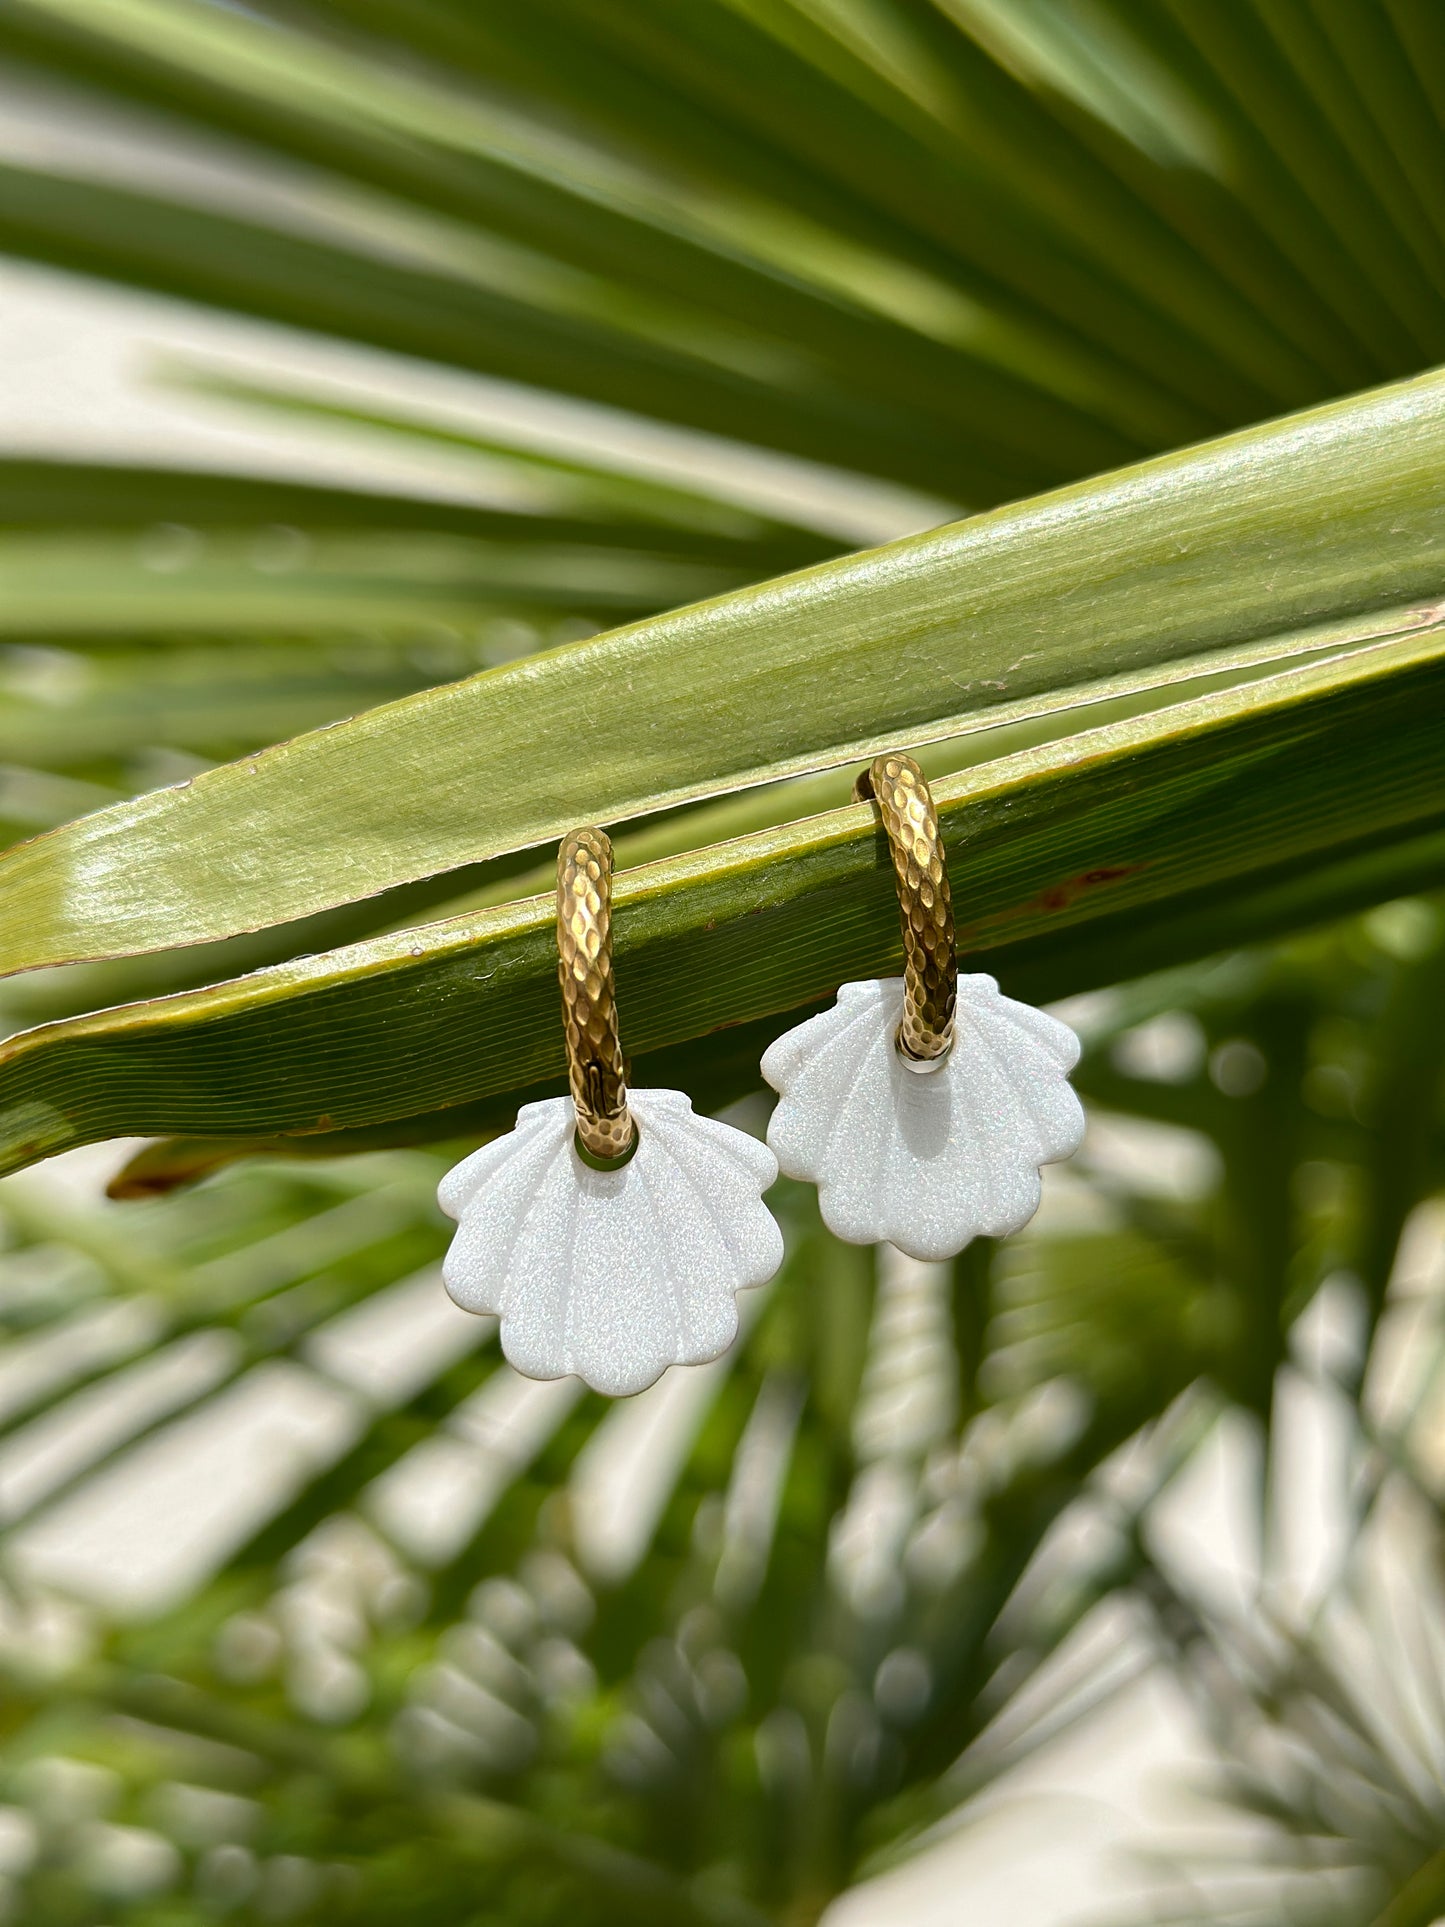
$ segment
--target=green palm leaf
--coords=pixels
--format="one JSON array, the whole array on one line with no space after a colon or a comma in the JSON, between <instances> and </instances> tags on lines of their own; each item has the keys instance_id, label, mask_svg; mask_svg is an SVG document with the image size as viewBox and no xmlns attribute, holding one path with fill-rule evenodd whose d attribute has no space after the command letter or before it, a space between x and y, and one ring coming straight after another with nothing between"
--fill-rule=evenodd
<instances>
[{"instance_id":1,"label":"green palm leaf","mask_svg":"<svg viewBox=\"0 0 1445 1927\"><path fill-rule=\"evenodd\" d=\"M1265 886L1306 858L1390 859L1392 843L1431 876L1440 850L1441 639L1430 632L1275 677L1272 704L1257 686L1201 698L938 782L937 795L956 884L968 948L1013 966L1035 995L1082 987L1114 973L1093 957L1189 955L1195 900L1249 877ZM163 1002L77 1019L10 1040L3 1049L11 1166L90 1138L136 1131L242 1135L369 1125L494 1095L510 1103L563 1068L556 1016L554 905L549 896L403 932ZM616 946L631 1043L641 1053L792 1008L838 983L896 965L900 944L887 864L869 808L856 806L650 865L616 883ZM1306 914L1340 907L1327 861ZM1215 909L1214 932L1247 933ZM1286 893L1274 914L1299 915L1299 901Z\"/></svg>"},{"instance_id":2,"label":"green palm leaf","mask_svg":"<svg viewBox=\"0 0 1445 1927\"><path fill-rule=\"evenodd\" d=\"M583 816L609 821L860 757L889 742L935 739L1323 645L1304 625L1359 619L1364 638L1425 623L1441 581L1441 529L1433 498L1441 383L1428 379L968 524L829 565L797 581L751 590L419 698L100 815L13 853L0 865L0 901L11 937L0 959L8 970L220 937L290 919L427 875L550 839ZM126 882L143 868L153 885L142 898Z\"/></svg>"},{"instance_id":3,"label":"green palm leaf","mask_svg":"<svg viewBox=\"0 0 1445 1927\"><path fill-rule=\"evenodd\" d=\"M1400 1295L1444 1162L1439 904L1416 895L1445 878L1443 408L1445 305L1445 33L1431 0L1159 0L330 0L11 0L0 39L22 98L0 134L0 245L52 292L100 280L247 324L242 360L173 347L147 374L193 404L405 463L435 483L351 485L15 454L0 464L0 825L31 840L0 857L6 1022L58 1018L0 1043L0 1169L118 1134L153 1133L99 1199L100 1154L7 1178L0 1213L0 1915L169 1927L211 1918L810 1927L843 1888L920 1850L1131 1674L1088 1657L1095 1606L1152 1615L1183 1679L1208 1641L1249 1658L1243 1628L1199 1627L1155 1540L1156 1506L1223 1413L1248 1413L1273 1453L1310 1303L1353 1293L1357 1339L1329 1387L1367 1445L1369 1477L1432 1487L1430 1369L1408 1422L1377 1421L1382 1360L1439 1349L1438 1318ZM761 1046L845 978L897 967L896 905L873 814L848 800L854 765L886 745L917 747L940 799L966 956L1037 999L1154 976L1076 1004L1094 1133L1022 1240L928 1269L838 1246L797 1187L776 1191L789 1256L728 1359L623 1406L517 1380L439 1291L438 1140L476 1141L559 1080L549 845L579 820L616 828L618 980L635 1072L717 1108L754 1090ZM1267 1718L1303 1772L1283 1790L1241 1753L1233 1800L1362 1877L1371 1920L1437 1912L1438 1798L1349 1726L1349 1694L1301 1636L1284 1695L1219 1702L1252 1732ZM348 348L342 381L270 373L277 329ZM1321 936L1282 934L1369 903L1385 907Z\"/></svg>"}]
</instances>

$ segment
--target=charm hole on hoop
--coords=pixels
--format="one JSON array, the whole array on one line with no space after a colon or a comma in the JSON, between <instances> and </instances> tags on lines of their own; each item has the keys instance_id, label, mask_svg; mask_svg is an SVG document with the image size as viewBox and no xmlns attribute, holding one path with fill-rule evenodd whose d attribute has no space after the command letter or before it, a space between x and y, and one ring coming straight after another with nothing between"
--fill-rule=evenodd
<instances>
[{"instance_id":1,"label":"charm hole on hoop","mask_svg":"<svg viewBox=\"0 0 1445 1927\"><path fill-rule=\"evenodd\" d=\"M580 1130L574 1130L574 1149L581 1162L591 1169L601 1172L610 1172L619 1170L626 1166L636 1154L640 1141L640 1132L634 1118L631 1142L623 1152L611 1157L599 1156L588 1149L582 1139Z\"/></svg>"},{"instance_id":2,"label":"charm hole on hoop","mask_svg":"<svg viewBox=\"0 0 1445 1927\"><path fill-rule=\"evenodd\" d=\"M944 1048L932 1058L916 1057L905 1048L901 1026L894 1038L894 1047L896 1055L907 1070L916 1075L930 1075L942 1069L950 1059L956 1039L951 1035Z\"/></svg>"}]
</instances>

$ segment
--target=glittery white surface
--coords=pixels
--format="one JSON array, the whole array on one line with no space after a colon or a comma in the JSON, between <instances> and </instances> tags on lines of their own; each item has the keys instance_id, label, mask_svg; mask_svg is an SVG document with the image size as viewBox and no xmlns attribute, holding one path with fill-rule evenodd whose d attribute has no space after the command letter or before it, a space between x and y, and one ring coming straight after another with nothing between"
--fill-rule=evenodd
<instances>
[{"instance_id":1,"label":"glittery white surface","mask_svg":"<svg viewBox=\"0 0 1445 1927\"><path fill-rule=\"evenodd\" d=\"M834 1007L778 1038L761 1059L763 1076L780 1094L767 1137L784 1174L816 1183L823 1220L839 1237L858 1243L890 1242L917 1259L952 1256L978 1235L1000 1236L1022 1228L1039 1207L1039 1166L1070 1155L1082 1140L1085 1116L1066 1078L1081 1053L1075 1034L1050 1016L1001 995L994 979L982 974L959 977L955 1043L942 1067L923 1075L907 1067L894 1045L903 1010L902 978L844 984Z\"/></svg>"},{"instance_id":2,"label":"glittery white surface","mask_svg":"<svg viewBox=\"0 0 1445 1927\"><path fill-rule=\"evenodd\" d=\"M568 1097L523 1106L513 1131L484 1146L448 1173L438 1189L440 1207L460 1223L442 1271L448 1293L463 1310L500 1316L502 1350L515 1369L537 1379L575 1374L599 1392L615 1396L640 1392L670 1364L703 1364L724 1352L738 1330L735 1292L769 1280L783 1260L782 1234L760 1197L777 1176L776 1160L765 1146L734 1128L694 1114L686 1095L663 1089L627 1093L640 1136L635 1156L617 1171L596 1171L584 1163L574 1148L575 1113Z\"/></svg>"}]
</instances>

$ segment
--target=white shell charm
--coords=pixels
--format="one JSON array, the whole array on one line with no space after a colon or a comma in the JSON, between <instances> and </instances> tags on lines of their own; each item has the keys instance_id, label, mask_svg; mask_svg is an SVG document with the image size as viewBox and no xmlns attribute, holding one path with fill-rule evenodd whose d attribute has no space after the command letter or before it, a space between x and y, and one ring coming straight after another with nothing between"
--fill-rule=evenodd
<instances>
[{"instance_id":1,"label":"white shell charm","mask_svg":"<svg viewBox=\"0 0 1445 1927\"><path fill-rule=\"evenodd\" d=\"M836 1235L853 1243L890 1242L916 1259L940 1259L955 1254L977 1235L1000 1236L1023 1228L1040 1201L1039 1166L1072 1155L1084 1136L1084 1114L1066 1076L1081 1055L1078 1040L1066 1026L1044 1013L1001 995L994 978L981 974L958 977L955 1035L948 1055L928 1067L908 1063L895 1044L905 1003L902 978L844 984L834 1006L777 1039L762 1057L762 1074L779 1095L767 1138L784 1174L816 1183L822 1219Z\"/></svg>"},{"instance_id":2,"label":"white shell charm","mask_svg":"<svg viewBox=\"0 0 1445 1927\"><path fill-rule=\"evenodd\" d=\"M575 1374L600 1393L617 1396L641 1392L671 1364L704 1364L725 1351L738 1331L737 1291L769 1280L783 1260L782 1234L761 1199L778 1174L772 1152L740 1131L694 1113L687 1096L672 1090L627 1090L613 985L611 927L612 847L604 832L586 826L563 837L558 855L557 942L570 1096L522 1106L513 1131L479 1149L445 1176L437 1192L440 1205L460 1226L443 1266L445 1288L462 1310L498 1315L503 1353L516 1370L540 1380Z\"/></svg>"},{"instance_id":3,"label":"white shell charm","mask_svg":"<svg viewBox=\"0 0 1445 1927\"><path fill-rule=\"evenodd\" d=\"M616 1396L643 1391L668 1365L706 1363L726 1350L737 1332L736 1292L768 1281L783 1260L782 1232L760 1198L778 1174L773 1153L746 1134L693 1112L688 1096L671 1090L630 1090L626 1097L639 1131L635 1153L616 1169L593 1169L576 1151L577 1115L571 1098L557 1098L523 1106L512 1131L482 1147L449 1172L439 1188L439 1203L460 1225L442 1270L447 1292L465 1310L499 1315L503 1353L517 1370L536 1379L575 1374L597 1391Z\"/></svg>"}]
</instances>

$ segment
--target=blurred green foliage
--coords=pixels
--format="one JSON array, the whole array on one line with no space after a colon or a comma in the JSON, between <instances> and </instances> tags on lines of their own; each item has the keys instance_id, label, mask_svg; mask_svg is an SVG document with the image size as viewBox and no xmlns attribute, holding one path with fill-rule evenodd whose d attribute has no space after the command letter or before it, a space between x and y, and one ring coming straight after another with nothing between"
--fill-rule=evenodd
<instances>
[{"instance_id":1,"label":"blurred green foliage","mask_svg":"<svg viewBox=\"0 0 1445 1927\"><path fill-rule=\"evenodd\" d=\"M1020 1239L933 1268L836 1244L802 1188L779 1187L790 1255L732 1358L623 1406L511 1378L486 1323L460 1317L440 1347L416 1326L446 1236L430 1197L443 1160L418 1150L306 1166L255 1162L151 1204L55 1201L41 1171L11 1181L5 1199L9 1351L0 1487L10 1508L4 1786L33 1857L14 1885L21 1916L52 1922L306 1919L807 1921L859 1874L884 1866L1119 1685L1119 1666L1078 1656L1078 1634L1122 1596L1199 1667L1201 1639L1249 1650L1190 1597L1150 1542L1155 1508L1229 1411L1268 1423L1294 1331L1324 1287L1349 1298L1352 1333L1331 1379L1362 1427L1403 1238L1443 1176L1445 1105L1438 1041L1409 1014L1437 1006L1445 963L1445 908L1412 899L1320 935L1098 993L1078 1012L1095 1130L1077 1167L1054 1173L1041 1221ZM115 1603L142 1616L61 1615L40 1576L84 1543L108 1507L160 1528L167 1464L248 1439L237 1398L285 1366L341 1423L258 1462L262 1515L226 1525L212 1555ZM1279 1837L1308 1860L1323 1833L1394 1893L1423 1875L1435 1843L1386 1796L1324 1824L1268 1779ZM1440 1497L1438 1345L1423 1336L1413 1398L1367 1436L1379 1495L1406 1488L1431 1522ZM134 1388L137 1371L200 1333L220 1341L181 1388ZM1268 1660L1323 1693L1286 1622L1275 1628ZM390 1383L358 1321L390 1304ZM174 1500L194 1534L235 1500ZM74 1423L107 1387L116 1429ZM39 1430L70 1414L72 1444L46 1451ZM1295 1701L1271 1686L1270 1717L1289 1728Z\"/></svg>"},{"instance_id":2,"label":"blurred green foliage","mask_svg":"<svg viewBox=\"0 0 1445 1927\"><path fill-rule=\"evenodd\" d=\"M1081 959L1078 1007L1092 1135L1027 1235L932 1268L837 1245L797 1187L778 1187L789 1256L730 1358L621 1406L511 1376L487 1326L445 1307L434 1186L449 1150L393 1146L346 1158L247 1157L168 1195L106 1203L95 1160L23 1172L0 1192L0 1917L58 1927L310 1921L806 1927L838 1893L969 1824L973 1803L1151 1668L1192 1694L1242 1848L1169 1847L1131 1918L1428 1927L1444 1909L1440 1194L1445 1186L1445 918L1427 769L1414 788L1408 878L1393 817L1347 858L1332 903L1386 900L1353 921L1217 953L1320 915L1309 867L1191 896L1165 974L1131 937ZM12 0L0 14L9 85L66 136L39 153L0 131L0 248L18 257L575 403L570 430L526 434L193 358L163 374L204 404L467 466L472 499L60 459L0 462L0 829L18 839L379 703L826 558L861 539L980 509L1424 368L1445 355L1445 23L1432 0L388 0ZM421 922L470 887L495 904L532 881L526 852L212 946L47 973L4 993L10 1020L95 1009ZM1180 1558L1164 1521L1222 1439L1253 1440L1262 1585L1230 1606ZM1291 1596L1276 1541L1298 1487L1286 1409L1307 1383L1346 1446L1322 1471L1346 1530L1322 1590ZM1304 539L1261 506L1254 548L1334 592L1330 531ZM720 1103L745 1088L723 1040L682 1043L677 1074ZM224 1146L153 1146L133 1190L215 1167ZM1445 585L1391 577L1388 541L1373 559L1380 607ZM1393 740L1362 723L1353 752L1389 786ZM721 803L704 836L757 827Z\"/></svg>"}]
</instances>

